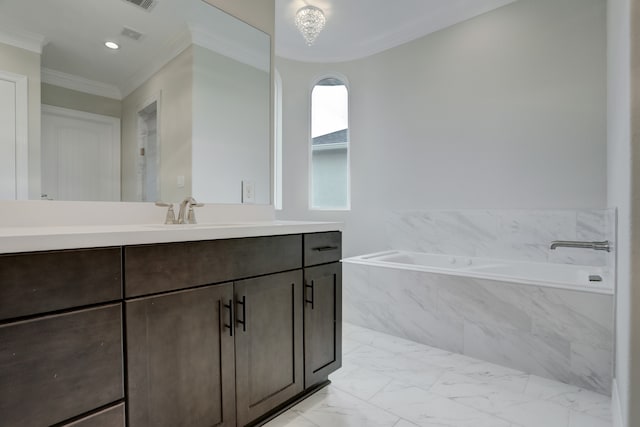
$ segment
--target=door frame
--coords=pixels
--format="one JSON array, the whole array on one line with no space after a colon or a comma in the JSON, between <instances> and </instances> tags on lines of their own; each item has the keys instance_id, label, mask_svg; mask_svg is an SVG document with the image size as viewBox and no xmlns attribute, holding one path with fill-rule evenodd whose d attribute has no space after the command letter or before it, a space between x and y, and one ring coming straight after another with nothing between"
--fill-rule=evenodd
<instances>
[{"instance_id":1,"label":"door frame","mask_svg":"<svg viewBox=\"0 0 640 427\"><path fill-rule=\"evenodd\" d=\"M122 179L121 174L121 122L120 118L102 115L76 110L60 107L45 104L41 104L41 115L44 116L46 114L61 117L84 120L89 120L112 126L113 130L111 142L113 153L113 157L118 161L113 161L111 167L112 176L117 179L117 184L115 187L114 199L121 200L121 183ZM44 157L40 160L44 162Z\"/></svg>"},{"instance_id":2,"label":"door frame","mask_svg":"<svg viewBox=\"0 0 640 427\"><path fill-rule=\"evenodd\" d=\"M15 150L16 156L15 160L16 172L16 199L21 200L25 200L29 198L29 152L28 129L28 76L0 70L0 79L15 83L16 95L15 116L16 120L15 127Z\"/></svg>"},{"instance_id":3,"label":"door frame","mask_svg":"<svg viewBox=\"0 0 640 427\"><path fill-rule=\"evenodd\" d=\"M158 173L156 184L157 195L161 198L161 158L162 142L161 131L162 91L158 91L140 103L136 105L135 113L136 117L136 145L137 149L136 158L136 174L137 180L136 184L137 190L136 201L143 201L144 189L143 163L147 160L140 154L143 147L140 131L140 123L141 119L138 113L155 102L156 104L156 169Z\"/></svg>"}]
</instances>

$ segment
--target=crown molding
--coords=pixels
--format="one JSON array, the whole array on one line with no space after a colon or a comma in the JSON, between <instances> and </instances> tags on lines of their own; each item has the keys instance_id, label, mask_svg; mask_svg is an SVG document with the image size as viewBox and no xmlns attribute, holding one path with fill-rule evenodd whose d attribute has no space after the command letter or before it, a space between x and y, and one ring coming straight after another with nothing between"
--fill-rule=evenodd
<instances>
[{"instance_id":1,"label":"crown molding","mask_svg":"<svg viewBox=\"0 0 640 427\"><path fill-rule=\"evenodd\" d=\"M201 26L189 22L189 29L191 33L192 43L230 58L263 71L270 72L270 55L263 52L256 48L247 47L246 43L244 44L212 32Z\"/></svg>"},{"instance_id":2,"label":"crown molding","mask_svg":"<svg viewBox=\"0 0 640 427\"><path fill-rule=\"evenodd\" d=\"M121 100L122 96L120 89L117 86L84 78L79 76L47 68L42 68L41 72L42 82L53 85L77 91L114 99Z\"/></svg>"},{"instance_id":3,"label":"crown molding","mask_svg":"<svg viewBox=\"0 0 640 427\"><path fill-rule=\"evenodd\" d=\"M165 48L161 50L162 54L153 56L146 62L146 66L135 72L121 87L123 98L131 94L136 89L144 83L161 69L169 62L181 53L191 45L191 35L189 29L187 27L175 37L167 43Z\"/></svg>"},{"instance_id":4,"label":"crown molding","mask_svg":"<svg viewBox=\"0 0 640 427\"><path fill-rule=\"evenodd\" d=\"M48 40L42 35L22 30L4 28L0 30L0 43L2 43L41 54L44 46Z\"/></svg>"}]
</instances>

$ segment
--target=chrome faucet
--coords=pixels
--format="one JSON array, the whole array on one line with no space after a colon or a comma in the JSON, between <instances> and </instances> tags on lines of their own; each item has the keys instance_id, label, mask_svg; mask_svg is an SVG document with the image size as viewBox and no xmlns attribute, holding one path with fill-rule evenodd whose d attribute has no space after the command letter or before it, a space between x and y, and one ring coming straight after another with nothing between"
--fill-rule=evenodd
<instances>
[{"instance_id":1,"label":"chrome faucet","mask_svg":"<svg viewBox=\"0 0 640 427\"><path fill-rule=\"evenodd\" d=\"M580 248L598 250L610 252L611 249L609 240L603 241L553 241L550 246L550 250L554 250L559 247Z\"/></svg>"},{"instance_id":2,"label":"chrome faucet","mask_svg":"<svg viewBox=\"0 0 640 427\"><path fill-rule=\"evenodd\" d=\"M201 207L205 205L201 203L197 203L193 197L189 196L184 199L180 204L180 208L177 220L176 221L177 224L197 224L193 207ZM186 211L188 206L188 212Z\"/></svg>"}]
</instances>

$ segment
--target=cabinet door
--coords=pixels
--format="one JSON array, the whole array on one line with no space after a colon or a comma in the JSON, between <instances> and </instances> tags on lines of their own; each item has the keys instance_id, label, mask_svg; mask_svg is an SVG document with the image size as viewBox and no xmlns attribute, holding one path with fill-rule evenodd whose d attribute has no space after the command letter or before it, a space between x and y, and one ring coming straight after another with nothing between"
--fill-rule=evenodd
<instances>
[{"instance_id":1,"label":"cabinet door","mask_svg":"<svg viewBox=\"0 0 640 427\"><path fill-rule=\"evenodd\" d=\"M290 272L277 274L235 282L236 306L236 370L237 414L238 426L243 426L303 391L302 270Z\"/></svg>"},{"instance_id":2,"label":"cabinet door","mask_svg":"<svg viewBox=\"0 0 640 427\"><path fill-rule=\"evenodd\" d=\"M0 426L43 426L55 424L119 400L123 398L122 305L118 304L44 317L0 326Z\"/></svg>"},{"instance_id":3,"label":"cabinet door","mask_svg":"<svg viewBox=\"0 0 640 427\"><path fill-rule=\"evenodd\" d=\"M340 262L304 269L305 281L305 294L304 317L305 323L304 336L305 358L305 387L307 388L319 382L326 380L328 375L340 367L342 358L342 276Z\"/></svg>"},{"instance_id":4,"label":"cabinet door","mask_svg":"<svg viewBox=\"0 0 640 427\"><path fill-rule=\"evenodd\" d=\"M62 427L125 427L125 415L124 402L116 406L108 408L75 421L65 425Z\"/></svg>"},{"instance_id":5,"label":"cabinet door","mask_svg":"<svg viewBox=\"0 0 640 427\"><path fill-rule=\"evenodd\" d=\"M130 301L126 302L126 329L127 345L129 426L134 427L148 426L157 427L172 427L183 426L194 427L235 426L234 355L233 337L227 325L232 325L231 313L233 290L232 284L224 284Z\"/></svg>"}]
</instances>

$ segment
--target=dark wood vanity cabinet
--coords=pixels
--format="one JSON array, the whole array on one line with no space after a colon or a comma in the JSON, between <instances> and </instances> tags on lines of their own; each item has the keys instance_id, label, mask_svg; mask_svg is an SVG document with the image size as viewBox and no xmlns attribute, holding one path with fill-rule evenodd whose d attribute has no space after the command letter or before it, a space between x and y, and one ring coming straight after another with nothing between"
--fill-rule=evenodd
<instances>
[{"instance_id":1,"label":"dark wood vanity cabinet","mask_svg":"<svg viewBox=\"0 0 640 427\"><path fill-rule=\"evenodd\" d=\"M342 280L341 265L338 261L334 263L305 268L304 272L305 278L304 335L305 363L305 386L308 387L326 380L328 375L341 367L342 355Z\"/></svg>"},{"instance_id":2,"label":"dark wood vanity cabinet","mask_svg":"<svg viewBox=\"0 0 640 427\"><path fill-rule=\"evenodd\" d=\"M111 248L53 251L0 255L0 426L45 426L74 421L83 416L119 403L124 399L122 312L121 247ZM113 417L108 420L112 426L124 425L124 417L119 425ZM87 421L82 426L100 426L99 422Z\"/></svg>"},{"instance_id":3,"label":"dark wood vanity cabinet","mask_svg":"<svg viewBox=\"0 0 640 427\"><path fill-rule=\"evenodd\" d=\"M126 310L129 422L130 427L155 426L245 426L304 391L303 326L302 235L281 236L125 247L125 296L136 295L125 302ZM179 291L164 292L168 289L184 289ZM145 291L151 296L138 296Z\"/></svg>"},{"instance_id":4,"label":"dark wood vanity cabinet","mask_svg":"<svg viewBox=\"0 0 640 427\"><path fill-rule=\"evenodd\" d=\"M305 362L305 387L309 388L319 383L326 381L329 374L341 367L342 359L342 271L340 262L341 256L341 232L325 232L304 234L304 340Z\"/></svg>"},{"instance_id":5,"label":"dark wood vanity cabinet","mask_svg":"<svg viewBox=\"0 0 640 427\"><path fill-rule=\"evenodd\" d=\"M223 427L257 425L327 381L327 376L341 365L341 333L341 233L333 232L233 239L0 255L0 425L34 427L55 425L69 427L174 427Z\"/></svg>"},{"instance_id":6,"label":"dark wood vanity cabinet","mask_svg":"<svg viewBox=\"0 0 640 427\"><path fill-rule=\"evenodd\" d=\"M192 427L235 426L234 338L231 334L233 284L223 284L126 301L126 321L128 385L129 425L161 427L188 426Z\"/></svg>"},{"instance_id":7,"label":"dark wood vanity cabinet","mask_svg":"<svg viewBox=\"0 0 640 427\"><path fill-rule=\"evenodd\" d=\"M0 424L8 426L46 426L59 423L124 398L123 380L121 303L102 307L81 310L0 325Z\"/></svg>"},{"instance_id":8,"label":"dark wood vanity cabinet","mask_svg":"<svg viewBox=\"0 0 640 427\"><path fill-rule=\"evenodd\" d=\"M124 402L119 404L91 414L63 425L62 427L125 427L125 406Z\"/></svg>"},{"instance_id":9,"label":"dark wood vanity cabinet","mask_svg":"<svg viewBox=\"0 0 640 427\"><path fill-rule=\"evenodd\" d=\"M303 367L303 325L302 300L302 269L289 272L281 273L235 282L236 318L236 371L237 421L239 426L243 426L256 419L302 392L304 388Z\"/></svg>"}]
</instances>

